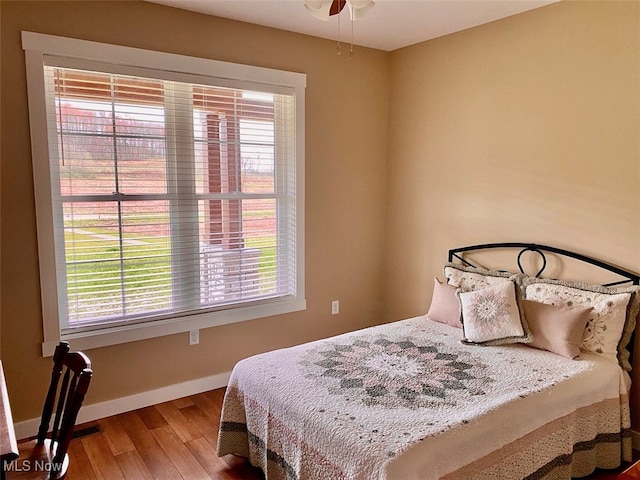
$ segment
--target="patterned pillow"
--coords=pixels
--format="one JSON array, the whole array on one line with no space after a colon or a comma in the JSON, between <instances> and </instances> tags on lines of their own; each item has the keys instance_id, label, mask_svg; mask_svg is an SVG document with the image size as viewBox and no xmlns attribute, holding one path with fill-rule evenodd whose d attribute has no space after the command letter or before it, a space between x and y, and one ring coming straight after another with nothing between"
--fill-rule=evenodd
<instances>
[{"instance_id":1,"label":"patterned pillow","mask_svg":"<svg viewBox=\"0 0 640 480\"><path fill-rule=\"evenodd\" d=\"M509 343L529 343L532 339L528 330L524 326L516 297L516 286L514 282L509 281L472 291L459 293L462 309L463 327L465 343L488 345L497 345Z\"/></svg>"},{"instance_id":2,"label":"patterned pillow","mask_svg":"<svg viewBox=\"0 0 640 480\"><path fill-rule=\"evenodd\" d=\"M460 303L457 294L458 288L452 285L442 283L434 276L434 286L432 298L427 317L431 320L451 325L458 328L462 328L461 319L461 312Z\"/></svg>"},{"instance_id":3,"label":"patterned pillow","mask_svg":"<svg viewBox=\"0 0 640 480\"><path fill-rule=\"evenodd\" d=\"M571 359L579 356L583 333L593 311L592 307L586 308L547 304L531 300L521 299L520 306L534 339L528 346L549 351Z\"/></svg>"},{"instance_id":4,"label":"patterned pillow","mask_svg":"<svg viewBox=\"0 0 640 480\"><path fill-rule=\"evenodd\" d=\"M508 282L514 278L514 274L508 272L498 271L492 271L479 268L466 266L450 262L445 264L444 269L444 274L448 284L457 286L464 292L476 290L492 285Z\"/></svg>"},{"instance_id":5,"label":"patterned pillow","mask_svg":"<svg viewBox=\"0 0 640 480\"><path fill-rule=\"evenodd\" d=\"M637 286L628 288L610 288L594 285L566 282L556 280L527 277L522 280L526 298L548 304L587 307L592 307L593 311L583 335L581 346L581 350L595 353L619 363L625 370L630 371L629 354L627 349L640 307L640 290Z\"/></svg>"}]
</instances>

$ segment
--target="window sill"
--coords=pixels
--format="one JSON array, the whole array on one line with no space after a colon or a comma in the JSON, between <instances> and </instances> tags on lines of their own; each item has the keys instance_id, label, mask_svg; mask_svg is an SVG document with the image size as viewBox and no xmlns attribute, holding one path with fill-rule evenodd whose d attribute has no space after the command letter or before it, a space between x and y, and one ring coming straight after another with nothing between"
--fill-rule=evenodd
<instances>
[{"instance_id":1,"label":"window sill","mask_svg":"<svg viewBox=\"0 0 640 480\"><path fill-rule=\"evenodd\" d=\"M277 301L271 301L241 308L199 314L146 323L142 323L80 333L68 333L60 335L60 340L69 342L73 350L86 350L142 340L207 328L305 310L306 306L306 299L282 299ZM42 343L42 353L44 357L52 356L58 341Z\"/></svg>"}]
</instances>

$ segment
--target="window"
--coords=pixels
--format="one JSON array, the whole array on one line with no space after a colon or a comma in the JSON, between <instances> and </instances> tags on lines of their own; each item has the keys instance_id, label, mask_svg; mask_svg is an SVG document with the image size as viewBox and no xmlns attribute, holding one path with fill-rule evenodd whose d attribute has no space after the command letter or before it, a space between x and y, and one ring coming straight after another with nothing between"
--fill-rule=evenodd
<instances>
[{"instance_id":1,"label":"window","mask_svg":"<svg viewBox=\"0 0 640 480\"><path fill-rule=\"evenodd\" d=\"M48 354L60 339L74 340L74 347L89 348L304 309L303 216L303 164L304 75L23 32L23 46L26 52L44 321L43 353Z\"/></svg>"}]
</instances>

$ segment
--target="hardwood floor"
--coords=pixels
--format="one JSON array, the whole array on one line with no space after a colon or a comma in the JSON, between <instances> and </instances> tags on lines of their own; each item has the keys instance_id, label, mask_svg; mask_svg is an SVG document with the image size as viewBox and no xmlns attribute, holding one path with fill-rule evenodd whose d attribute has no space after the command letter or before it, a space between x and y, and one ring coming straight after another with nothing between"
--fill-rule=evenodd
<instances>
[{"instance_id":1,"label":"hardwood floor","mask_svg":"<svg viewBox=\"0 0 640 480\"><path fill-rule=\"evenodd\" d=\"M103 419L96 422L101 432L73 439L69 450L70 466L67 480L118 479L135 480L141 479L192 480L208 479L219 480L259 480L264 478L260 471L242 465L233 470L216 455L216 448L220 414L224 390L218 389ZM82 425L77 428L82 429L92 425Z\"/></svg>"},{"instance_id":2,"label":"hardwood floor","mask_svg":"<svg viewBox=\"0 0 640 480\"><path fill-rule=\"evenodd\" d=\"M99 432L87 434L72 440L69 451L70 465L67 480L119 479L132 480L146 479L187 480L265 480L260 471L241 465L232 469L216 455L217 434L224 389L218 389L110 417L88 424L77 426L77 431L99 427ZM600 472L587 478L591 480L613 480L622 469L612 472Z\"/></svg>"}]
</instances>

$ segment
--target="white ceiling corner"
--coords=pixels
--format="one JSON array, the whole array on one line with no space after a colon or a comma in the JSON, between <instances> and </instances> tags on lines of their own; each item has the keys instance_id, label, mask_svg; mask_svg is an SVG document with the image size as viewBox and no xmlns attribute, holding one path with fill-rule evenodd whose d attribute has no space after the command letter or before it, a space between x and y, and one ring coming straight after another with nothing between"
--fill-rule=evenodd
<instances>
[{"instance_id":1,"label":"white ceiling corner","mask_svg":"<svg viewBox=\"0 0 640 480\"><path fill-rule=\"evenodd\" d=\"M362 18L354 22L354 44L389 51L393 50L487 23L553 3L560 0L376 0L376 6ZM319 20L306 11L303 0L146 0L151 2L202 13L319 37L334 40L338 40L338 22L335 16L326 22ZM349 15L344 10L340 19L342 40L349 43L351 35Z\"/></svg>"}]
</instances>

